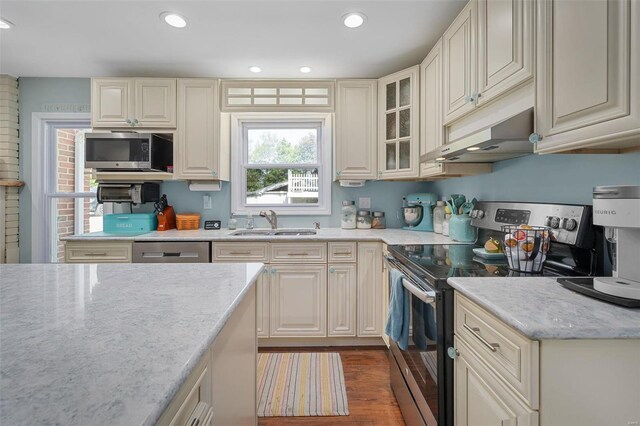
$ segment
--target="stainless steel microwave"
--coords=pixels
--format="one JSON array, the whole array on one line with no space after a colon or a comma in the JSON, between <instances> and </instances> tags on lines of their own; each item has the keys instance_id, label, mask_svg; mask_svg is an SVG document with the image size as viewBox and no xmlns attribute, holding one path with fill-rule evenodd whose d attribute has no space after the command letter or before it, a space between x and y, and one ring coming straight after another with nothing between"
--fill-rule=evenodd
<instances>
[{"instance_id":1,"label":"stainless steel microwave","mask_svg":"<svg viewBox=\"0 0 640 426\"><path fill-rule=\"evenodd\" d=\"M85 167L105 171L153 171L166 172L169 166L173 165L173 134L129 133L87 133L85 137Z\"/></svg>"}]
</instances>

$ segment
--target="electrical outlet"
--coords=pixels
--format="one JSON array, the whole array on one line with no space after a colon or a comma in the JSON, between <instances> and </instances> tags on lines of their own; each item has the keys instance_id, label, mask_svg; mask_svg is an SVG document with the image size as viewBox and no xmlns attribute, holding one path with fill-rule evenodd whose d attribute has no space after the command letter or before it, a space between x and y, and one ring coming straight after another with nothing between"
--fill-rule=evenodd
<instances>
[{"instance_id":1,"label":"electrical outlet","mask_svg":"<svg viewBox=\"0 0 640 426\"><path fill-rule=\"evenodd\" d=\"M358 203L359 209L370 209L371 207L371 198L369 197L359 197L358 199Z\"/></svg>"},{"instance_id":2,"label":"electrical outlet","mask_svg":"<svg viewBox=\"0 0 640 426\"><path fill-rule=\"evenodd\" d=\"M210 195L203 195L203 208L207 210L210 209L212 209L212 199Z\"/></svg>"}]
</instances>

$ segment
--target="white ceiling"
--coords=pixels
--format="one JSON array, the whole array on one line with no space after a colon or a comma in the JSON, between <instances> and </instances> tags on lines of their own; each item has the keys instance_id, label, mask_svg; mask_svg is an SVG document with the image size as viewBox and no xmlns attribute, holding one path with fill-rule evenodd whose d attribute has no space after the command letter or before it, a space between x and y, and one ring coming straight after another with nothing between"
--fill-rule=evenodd
<instances>
[{"instance_id":1,"label":"white ceiling","mask_svg":"<svg viewBox=\"0 0 640 426\"><path fill-rule=\"evenodd\" d=\"M100 1L96 0L62 1L0 0L0 16L14 23L15 28L0 31L0 72L18 76L78 77L101 76L211 76L233 78L319 78L346 77L377 78L420 62L468 0L376 1L327 1L305 0L273 1L193 1L189 0L161 1ZM180 13L187 18L188 26L184 29L174 29L160 21L159 14L166 10ZM348 29L342 25L341 16L354 10L367 15L367 23L359 29ZM259 65L264 71L256 75L247 70L250 65ZM312 67L311 74L301 74L298 70L303 64Z\"/></svg>"}]
</instances>

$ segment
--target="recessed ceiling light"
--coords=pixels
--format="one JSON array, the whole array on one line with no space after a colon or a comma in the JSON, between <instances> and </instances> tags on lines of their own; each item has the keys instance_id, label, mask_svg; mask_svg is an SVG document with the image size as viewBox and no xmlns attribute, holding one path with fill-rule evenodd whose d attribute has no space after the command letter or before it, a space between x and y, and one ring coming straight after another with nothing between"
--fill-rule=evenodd
<instances>
[{"instance_id":1,"label":"recessed ceiling light","mask_svg":"<svg viewBox=\"0 0 640 426\"><path fill-rule=\"evenodd\" d=\"M13 27L15 25L9 21L5 19L1 18L0 21L0 29L9 29Z\"/></svg>"},{"instance_id":2,"label":"recessed ceiling light","mask_svg":"<svg viewBox=\"0 0 640 426\"><path fill-rule=\"evenodd\" d=\"M176 13L172 12L164 12L160 14L161 21L162 20L169 25L175 28L182 28L186 27L187 23L184 17Z\"/></svg>"},{"instance_id":3,"label":"recessed ceiling light","mask_svg":"<svg viewBox=\"0 0 640 426\"><path fill-rule=\"evenodd\" d=\"M366 19L365 15L361 13L350 13L342 16L343 23L346 27L351 28L357 28L363 25Z\"/></svg>"},{"instance_id":4,"label":"recessed ceiling light","mask_svg":"<svg viewBox=\"0 0 640 426\"><path fill-rule=\"evenodd\" d=\"M443 157L439 157L434 160L436 161L443 161L447 158Z\"/></svg>"},{"instance_id":5,"label":"recessed ceiling light","mask_svg":"<svg viewBox=\"0 0 640 426\"><path fill-rule=\"evenodd\" d=\"M309 73L311 72L311 68L307 66L304 66L300 67L299 71L302 73Z\"/></svg>"},{"instance_id":6,"label":"recessed ceiling light","mask_svg":"<svg viewBox=\"0 0 640 426\"><path fill-rule=\"evenodd\" d=\"M250 66L249 69L251 72L255 73L259 73L263 70L260 67L256 66Z\"/></svg>"},{"instance_id":7,"label":"recessed ceiling light","mask_svg":"<svg viewBox=\"0 0 640 426\"><path fill-rule=\"evenodd\" d=\"M480 147L470 147L466 149L468 150L466 151L475 151L480 149Z\"/></svg>"}]
</instances>

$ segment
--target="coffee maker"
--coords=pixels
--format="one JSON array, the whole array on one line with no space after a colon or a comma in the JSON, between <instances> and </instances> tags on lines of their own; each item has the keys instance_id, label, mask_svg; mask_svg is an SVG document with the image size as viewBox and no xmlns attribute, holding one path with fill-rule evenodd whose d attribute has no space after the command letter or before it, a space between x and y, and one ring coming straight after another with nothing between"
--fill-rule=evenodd
<instances>
[{"instance_id":1,"label":"coffee maker","mask_svg":"<svg viewBox=\"0 0 640 426\"><path fill-rule=\"evenodd\" d=\"M432 206L436 205L437 197L434 193L414 193L403 197L402 218L406 224L403 229L418 231L433 232Z\"/></svg>"},{"instance_id":2,"label":"coffee maker","mask_svg":"<svg viewBox=\"0 0 640 426\"><path fill-rule=\"evenodd\" d=\"M598 277L594 279L594 289L606 294L640 301L640 186L598 186L593 189L593 223L604 227L605 236L610 248L612 263L612 277Z\"/></svg>"}]
</instances>

